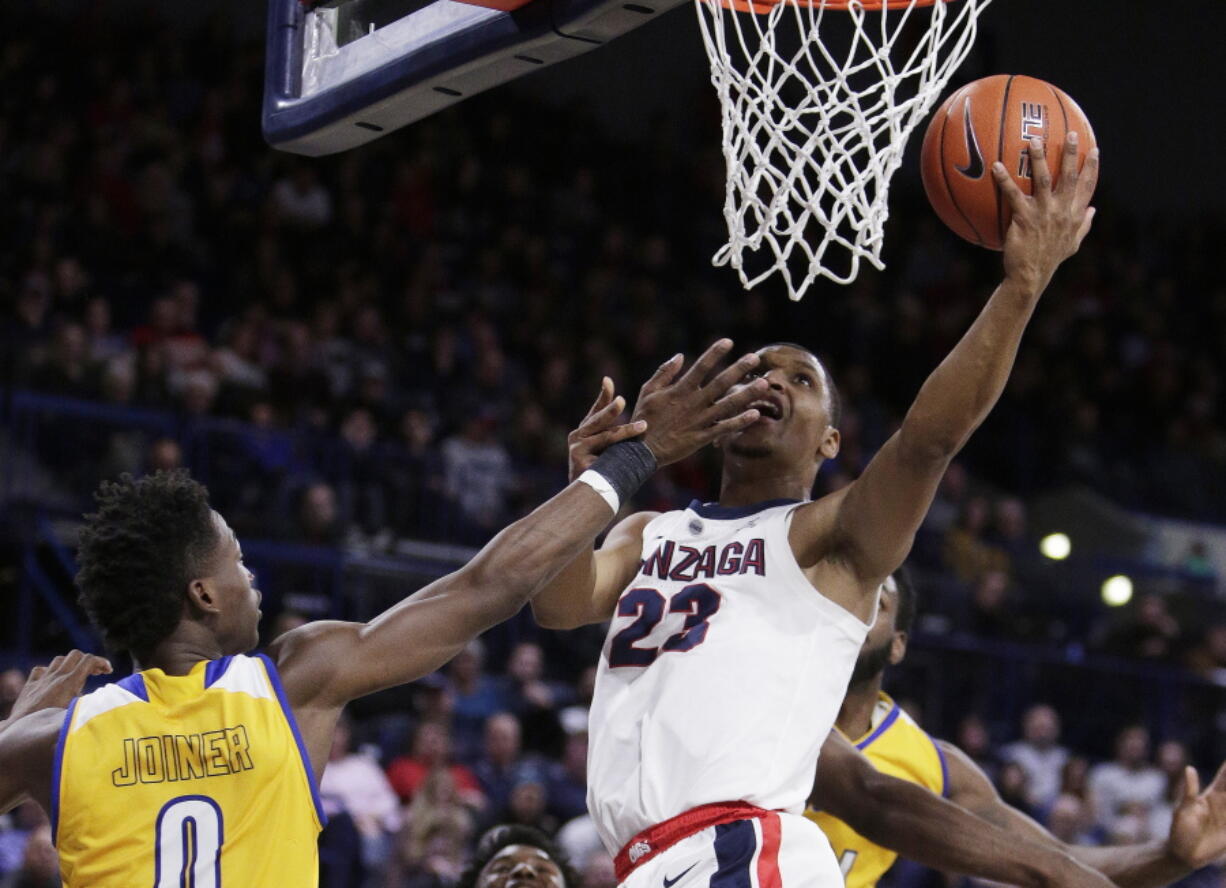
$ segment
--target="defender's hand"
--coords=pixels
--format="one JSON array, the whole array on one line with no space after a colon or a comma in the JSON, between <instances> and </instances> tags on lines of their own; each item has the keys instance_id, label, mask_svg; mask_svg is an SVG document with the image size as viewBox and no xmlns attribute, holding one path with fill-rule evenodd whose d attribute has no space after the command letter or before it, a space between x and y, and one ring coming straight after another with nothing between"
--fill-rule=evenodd
<instances>
[{"instance_id":1,"label":"defender's hand","mask_svg":"<svg viewBox=\"0 0 1226 888\"><path fill-rule=\"evenodd\" d=\"M758 420L759 412L746 407L766 394L770 384L764 379L758 379L729 395L729 390L760 362L757 354L747 354L711 378L720 361L732 349L731 339L721 339L708 348L685 373L680 373L684 357L679 354L664 363L643 386L632 419L647 421L647 430L643 438L660 466L668 465L689 455L717 438L740 430Z\"/></svg>"},{"instance_id":2,"label":"defender's hand","mask_svg":"<svg viewBox=\"0 0 1226 888\"><path fill-rule=\"evenodd\" d=\"M1167 844L1169 854L1192 870L1208 865L1226 854L1226 763L1219 770L1211 784L1201 793L1199 786L1199 777L1194 767L1186 767L1179 802L1174 813Z\"/></svg>"},{"instance_id":3,"label":"defender's hand","mask_svg":"<svg viewBox=\"0 0 1226 888\"><path fill-rule=\"evenodd\" d=\"M69 654L56 657L48 667L38 666L33 668L12 709L11 719L15 720L36 711L52 708L66 708L72 700L80 694L88 677L103 674L109 674L112 670L111 664L105 659L73 649Z\"/></svg>"},{"instance_id":4,"label":"defender's hand","mask_svg":"<svg viewBox=\"0 0 1226 888\"><path fill-rule=\"evenodd\" d=\"M572 482L588 469L598 456L610 445L642 434L647 428L647 423L641 420L623 424L617 422L625 407L624 399L620 396L614 396L614 385L611 379L604 377L598 397L579 426L568 435L569 459L569 476L568 480Z\"/></svg>"},{"instance_id":5,"label":"defender's hand","mask_svg":"<svg viewBox=\"0 0 1226 888\"><path fill-rule=\"evenodd\" d=\"M1045 287L1059 264L1076 252L1091 226L1095 211L1089 204L1096 186L1099 172L1099 153L1097 148L1090 151L1080 171L1077 162L1077 133L1069 132L1066 137L1062 156L1060 178L1054 190L1042 140L1032 139L1029 148L1032 172L1033 196L1025 195L1000 161L994 164L992 170L998 186L1011 207L1013 215L1004 246L1004 262L1006 277L1037 293Z\"/></svg>"}]
</instances>

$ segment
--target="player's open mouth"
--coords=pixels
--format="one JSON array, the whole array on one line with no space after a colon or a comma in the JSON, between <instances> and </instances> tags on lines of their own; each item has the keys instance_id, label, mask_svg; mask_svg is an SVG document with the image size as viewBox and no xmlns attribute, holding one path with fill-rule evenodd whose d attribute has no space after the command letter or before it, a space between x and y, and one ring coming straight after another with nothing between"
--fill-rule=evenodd
<instances>
[{"instance_id":1,"label":"player's open mouth","mask_svg":"<svg viewBox=\"0 0 1226 888\"><path fill-rule=\"evenodd\" d=\"M782 405L773 400L759 399L748 405L750 409L758 409L762 419L773 421L782 420L783 412Z\"/></svg>"}]
</instances>

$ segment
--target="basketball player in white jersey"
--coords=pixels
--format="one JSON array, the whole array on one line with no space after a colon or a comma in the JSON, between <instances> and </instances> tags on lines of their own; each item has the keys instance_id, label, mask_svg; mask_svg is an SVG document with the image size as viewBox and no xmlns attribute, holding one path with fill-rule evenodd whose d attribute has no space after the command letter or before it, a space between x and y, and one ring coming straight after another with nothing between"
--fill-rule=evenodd
<instances>
[{"instance_id":1,"label":"basketball player in white jersey","mask_svg":"<svg viewBox=\"0 0 1226 888\"><path fill-rule=\"evenodd\" d=\"M1031 143L1034 197L1024 196L999 163L992 172L1015 213L1004 248L1004 278L968 332L923 385L898 431L888 440L856 482L817 501L808 501L820 464L839 452L839 398L822 362L802 346L768 345L745 382L767 379L770 394L755 403L761 420L721 442L724 456L720 501L663 514L637 513L616 525L599 551L579 557L532 602L535 615L544 627L567 628L612 619L599 665L590 729L588 806L606 847L615 854L619 881L633 888L777 888L781 885L841 886L840 870L821 831L801 816L821 744L833 726L858 654L876 612L879 586L903 560L947 466L1000 397L1026 325L1057 266L1077 250L1092 222L1097 151L1077 170L1076 135L1069 134L1058 187L1053 189L1042 143Z\"/></svg>"}]
</instances>

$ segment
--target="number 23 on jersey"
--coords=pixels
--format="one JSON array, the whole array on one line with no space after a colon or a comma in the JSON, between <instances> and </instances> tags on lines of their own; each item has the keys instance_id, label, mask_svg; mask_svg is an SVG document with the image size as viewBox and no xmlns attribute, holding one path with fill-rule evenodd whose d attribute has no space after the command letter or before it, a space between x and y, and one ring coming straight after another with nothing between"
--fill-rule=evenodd
<instances>
[{"instance_id":1,"label":"number 23 on jersey","mask_svg":"<svg viewBox=\"0 0 1226 888\"><path fill-rule=\"evenodd\" d=\"M684 653L702 644L710 627L709 620L719 610L721 599L720 593L704 582L685 586L668 600L659 590L649 587L634 587L623 594L618 603L616 613L618 617L635 617L633 621L612 638L608 663L612 667L648 667L661 654L671 652ZM660 646L639 646L668 615L684 614L681 630L668 637Z\"/></svg>"}]
</instances>

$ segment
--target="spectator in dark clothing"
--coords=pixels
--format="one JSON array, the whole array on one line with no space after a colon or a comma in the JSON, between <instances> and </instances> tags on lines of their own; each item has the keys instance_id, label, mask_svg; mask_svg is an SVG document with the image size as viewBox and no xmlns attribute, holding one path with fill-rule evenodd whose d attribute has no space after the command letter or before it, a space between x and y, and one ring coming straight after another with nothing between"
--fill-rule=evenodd
<instances>
[{"instance_id":1,"label":"spectator in dark clothing","mask_svg":"<svg viewBox=\"0 0 1226 888\"><path fill-rule=\"evenodd\" d=\"M448 527L437 520L442 508L443 487L441 458L434 441L434 419L427 410L415 407L405 411L400 420L392 447L385 453L382 468L387 490L388 523L400 536L435 538L445 533Z\"/></svg>"},{"instance_id":2,"label":"spectator in dark clothing","mask_svg":"<svg viewBox=\"0 0 1226 888\"><path fill-rule=\"evenodd\" d=\"M573 700L573 689L564 683L547 681L544 676L544 654L541 646L533 642L521 642L513 648L508 659L505 676L501 681L503 694L509 702L509 709L519 717L523 732L523 745L528 751L538 753L553 753L561 747L562 735L557 712Z\"/></svg>"},{"instance_id":3,"label":"spectator in dark clothing","mask_svg":"<svg viewBox=\"0 0 1226 888\"><path fill-rule=\"evenodd\" d=\"M47 393L80 398L95 398L99 392L97 367L90 360L85 330L79 323L63 323L55 333L50 351L45 362L34 371L31 380L32 389Z\"/></svg>"},{"instance_id":4,"label":"spectator in dark clothing","mask_svg":"<svg viewBox=\"0 0 1226 888\"><path fill-rule=\"evenodd\" d=\"M999 639L1018 638L1022 633L1022 628L1019 624L1019 613L1010 600L1010 581L1007 573L999 570L991 570L984 573L972 587L970 599L967 603L965 613L959 625L960 629L981 637Z\"/></svg>"},{"instance_id":5,"label":"spectator in dark clothing","mask_svg":"<svg viewBox=\"0 0 1226 888\"><path fill-rule=\"evenodd\" d=\"M319 838L320 876L320 888L349 888L363 884L367 872L362 857L362 838L351 817L342 811L330 816Z\"/></svg>"},{"instance_id":6,"label":"spectator in dark clothing","mask_svg":"<svg viewBox=\"0 0 1226 888\"><path fill-rule=\"evenodd\" d=\"M559 819L548 810L547 801L547 789L539 769L524 769L512 787L507 806L499 819L507 823L531 827L551 835L555 832L560 824Z\"/></svg>"},{"instance_id":7,"label":"spectator in dark clothing","mask_svg":"<svg viewBox=\"0 0 1226 888\"><path fill-rule=\"evenodd\" d=\"M456 750L456 758L462 761L471 761L480 756L483 734L487 720L496 713L508 710L513 703L502 682L482 672L485 655L484 645L478 640L473 640L448 664L447 671L453 702L453 733Z\"/></svg>"},{"instance_id":8,"label":"spectator in dark clothing","mask_svg":"<svg viewBox=\"0 0 1226 888\"><path fill-rule=\"evenodd\" d=\"M521 728L519 721L513 714L502 712L487 718L484 731L485 738L483 755L473 764L473 770L489 803L489 812L504 812L509 805L512 789L519 780L526 763L522 755Z\"/></svg>"},{"instance_id":9,"label":"spectator in dark clothing","mask_svg":"<svg viewBox=\"0 0 1226 888\"><path fill-rule=\"evenodd\" d=\"M299 496L295 522L286 536L293 541L314 545L337 546L345 539L345 528L340 516L335 491L329 484L317 482L306 487Z\"/></svg>"},{"instance_id":10,"label":"spectator in dark clothing","mask_svg":"<svg viewBox=\"0 0 1226 888\"><path fill-rule=\"evenodd\" d=\"M971 758L979 768L995 781L1001 769L1001 763L994 750L986 724L981 716L972 712L961 719L957 731L957 746Z\"/></svg>"},{"instance_id":11,"label":"spectator in dark clothing","mask_svg":"<svg viewBox=\"0 0 1226 888\"><path fill-rule=\"evenodd\" d=\"M1170 613L1166 602L1160 595L1147 594L1139 597L1131 609L1108 630L1100 646L1106 652L1119 656L1161 661L1171 660L1175 654L1180 634L1179 624Z\"/></svg>"},{"instance_id":12,"label":"spectator in dark clothing","mask_svg":"<svg viewBox=\"0 0 1226 888\"><path fill-rule=\"evenodd\" d=\"M378 427L369 409L359 406L347 415L341 424L341 471L338 480L343 512L348 518L351 524L365 534L372 537L384 532L387 520L386 493L383 474L383 455L378 445Z\"/></svg>"},{"instance_id":13,"label":"spectator in dark clothing","mask_svg":"<svg viewBox=\"0 0 1226 888\"><path fill-rule=\"evenodd\" d=\"M586 813L588 735L586 730L567 735L561 762L550 763L548 770L547 785L548 811L562 824Z\"/></svg>"},{"instance_id":14,"label":"spectator in dark clothing","mask_svg":"<svg viewBox=\"0 0 1226 888\"><path fill-rule=\"evenodd\" d=\"M1030 817L1034 818L1037 812L1030 803L1030 790L1026 772L1018 762L1007 761L1001 766L996 779L997 787L1003 801L1010 806Z\"/></svg>"}]
</instances>

